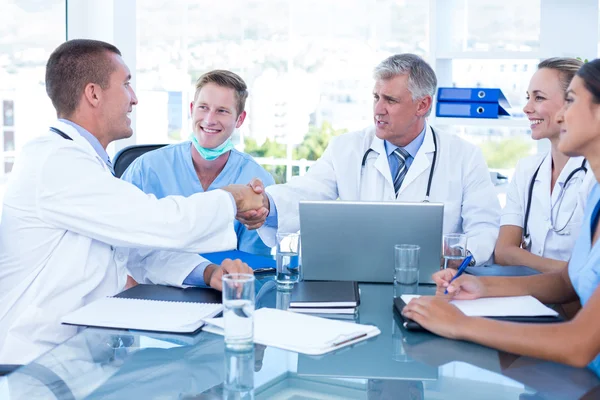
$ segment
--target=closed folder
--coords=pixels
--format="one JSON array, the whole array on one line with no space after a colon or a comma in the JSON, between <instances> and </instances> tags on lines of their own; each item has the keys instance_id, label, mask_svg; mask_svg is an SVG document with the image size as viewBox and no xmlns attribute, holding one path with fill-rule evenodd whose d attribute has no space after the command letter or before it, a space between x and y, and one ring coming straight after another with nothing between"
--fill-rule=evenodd
<instances>
[{"instance_id":1,"label":"closed folder","mask_svg":"<svg viewBox=\"0 0 600 400\"><path fill-rule=\"evenodd\" d=\"M436 116L439 117L464 118L497 118L500 116L509 116L509 114L504 107L497 103L471 102L446 102L438 101L436 107Z\"/></svg>"},{"instance_id":2,"label":"closed folder","mask_svg":"<svg viewBox=\"0 0 600 400\"><path fill-rule=\"evenodd\" d=\"M238 250L231 250L227 251L199 254L203 257L215 264L221 264L226 259L233 259L231 260L239 259L247 264L251 268L254 270L261 269L261 270L268 269L272 269L274 273L276 266L276 260L271 257L258 255Z\"/></svg>"},{"instance_id":3,"label":"closed folder","mask_svg":"<svg viewBox=\"0 0 600 400\"><path fill-rule=\"evenodd\" d=\"M541 272L525 266L511 266L491 265L487 265L489 266L470 267L465 270L466 273L476 276L528 276L540 274Z\"/></svg>"},{"instance_id":4,"label":"closed folder","mask_svg":"<svg viewBox=\"0 0 600 400\"><path fill-rule=\"evenodd\" d=\"M562 322L563 320L557 312L544 305L531 296L518 296L514 297L492 298L484 298L473 300L455 300L451 302L468 316L476 316L505 321L532 323L551 323ZM394 298L394 309L397 314L403 321L403 325L406 329L413 330L425 330L418 323L403 316L402 311L406 304L412 296L403 296Z\"/></svg>"},{"instance_id":5,"label":"closed folder","mask_svg":"<svg viewBox=\"0 0 600 400\"><path fill-rule=\"evenodd\" d=\"M509 108L510 106L506 98L500 89L496 88L458 88L442 87L438 89L438 102L474 102L497 103L501 105L505 108Z\"/></svg>"}]
</instances>

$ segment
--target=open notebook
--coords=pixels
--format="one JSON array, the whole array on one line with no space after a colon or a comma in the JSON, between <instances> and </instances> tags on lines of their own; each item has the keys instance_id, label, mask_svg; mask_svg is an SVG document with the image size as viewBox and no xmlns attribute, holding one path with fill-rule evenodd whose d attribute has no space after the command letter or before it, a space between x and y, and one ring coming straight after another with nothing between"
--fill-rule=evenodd
<instances>
[{"instance_id":1,"label":"open notebook","mask_svg":"<svg viewBox=\"0 0 600 400\"><path fill-rule=\"evenodd\" d=\"M300 353L312 355L321 355L356 343L381 334L380 330L375 326L328 319L275 309L262 308L254 312L254 342L260 344ZM207 325L202 330L223 335L224 323L223 318L212 318L205 321Z\"/></svg>"},{"instance_id":2,"label":"open notebook","mask_svg":"<svg viewBox=\"0 0 600 400\"><path fill-rule=\"evenodd\" d=\"M204 324L204 320L215 316L223 310L222 304L162 301L127 298L106 297L95 301L65 316L60 320L63 324L122 329L144 330L149 331L179 333L191 333L196 331Z\"/></svg>"},{"instance_id":3,"label":"open notebook","mask_svg":"<svg viewBox=\"0 0 600 400\"><path fill-rule=\"evenodd\" d=\"M513 297L503 297L483 298L472 300L454 300L450 302L462 311L466 316L483 317L516 322L544 323L551 322L560 322L562 319L556 311L546 306L532 296L515 296ZM404 326L408 329L422 329L416 322L406 319L401 313L404 305L409 303L413 298L420 297L417 295L402 295L401 298L394 299L394 306L400 315L404 320Z\"/></svg>"}]
</instances>

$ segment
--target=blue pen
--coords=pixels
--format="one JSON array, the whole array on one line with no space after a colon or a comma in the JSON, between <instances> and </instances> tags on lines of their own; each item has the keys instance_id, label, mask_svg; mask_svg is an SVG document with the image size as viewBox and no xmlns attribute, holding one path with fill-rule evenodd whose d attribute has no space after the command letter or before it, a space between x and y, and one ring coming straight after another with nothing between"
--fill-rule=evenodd
<instances>
[{"instance_id":1,"label":"blue pen","mask_svg":"<svg viewBox=\"0 0 600 400\"><path fill-rule=\"evenodd\" d=\"M463 261L459 267L456 275L453 277L449 283L450 284L456 279L464 272L471 261L471 260L473 256L469 254ZM448 294L448 290L446 287L445 293L446 295Z\"/></svg>"}]
</instances>

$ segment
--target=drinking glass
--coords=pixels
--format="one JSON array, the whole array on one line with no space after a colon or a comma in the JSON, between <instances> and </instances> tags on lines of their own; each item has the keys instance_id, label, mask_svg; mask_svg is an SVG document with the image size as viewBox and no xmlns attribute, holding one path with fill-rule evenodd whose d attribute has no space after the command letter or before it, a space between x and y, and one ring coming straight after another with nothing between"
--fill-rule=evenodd
<instances>
[{"instance_id":1,"label":"drinking glass","mask_svg":"<svg viewBox=\"0 0 600 400\"><path fill-rule=\"evenodd\" d=\"M253 334L254 330L253 317L255 306L255 279L253 275L237 273L223 276L224 335L226 347L237 350L246 350L252 348L253 344Z\"/></svg>"},{"instance_id":2,"label":"drinking glass","mask_svg":"<svg viewBox=\"0 0 600 400\"><path fill-rule=\"evenodd\" d=\"M449 267L457 268L466 256L467 244L467 237L465 234L455 233L449 234L443 234L443 252L444 264L443 268L445 269Z\"/></svg>"},{"instance_id":3,"label":"drinking glass","mask_svg":"<svg viewBox=\"0 0 600 400\"><path fill-rule=\"evenodd\" d=\"M394 246L395 256L394 281L394 294L395 296L403 294L417 294L419 279L419 258L420 246L411 244L400 244Z\"/></svg>"},{"instance_id":4,"label":"drinking glass","mask_svg":"<svg viewBox=\"0 0 600 400\"><path fill-rule=\"evenodd\" d=\"M277 244L276 253L277 273L276 278L278 289L291 290L296 282L300 280L300 233L277 233Z\"/></svg>"}]
</instances>

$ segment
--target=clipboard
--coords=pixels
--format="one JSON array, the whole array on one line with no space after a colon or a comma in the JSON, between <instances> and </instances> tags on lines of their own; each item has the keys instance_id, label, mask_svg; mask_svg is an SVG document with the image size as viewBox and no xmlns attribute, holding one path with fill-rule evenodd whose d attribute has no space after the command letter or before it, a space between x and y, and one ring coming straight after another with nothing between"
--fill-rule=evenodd
<instances>
[{"instance_id":1,"label":"clipboard","mask_svg":"<svg viewBox=\"0 0 600 400\"><path fill-rule=\"evenodd\" d=\"M500 317L496 316L492 317L484 317L487 318L502 321L525 323L553 323L564 322L564 319L559 315L555 316L512 316ZM415 331L425 331L427 330L416 322L402 315L402 311L406 304L400 297L396 297L393 306L395 314L402 320L402 325L405 329Z\"/></svg>"},{"instance_id":2,"label":"clipboard","mask_svg":"<svg viewBox=\"0 0 600 400\"><path fill-rule=\"evenodd\" d=\"M332 352L379 335L381 331L375 326L329 319L275 309L264 308L254 311L254 343L303 354L314 355L320 355ZM205 319L204 331L224 336L224 318Z\"/></svg>"}]
</instances>

